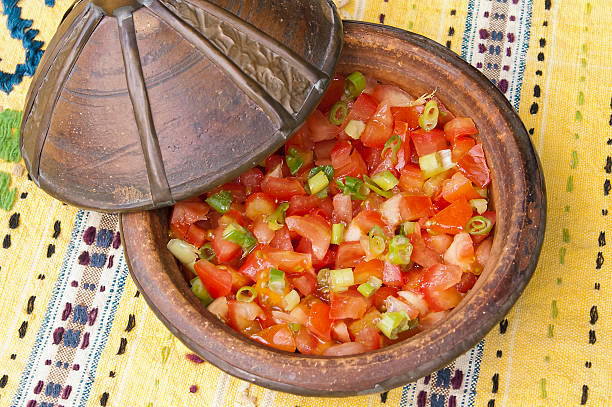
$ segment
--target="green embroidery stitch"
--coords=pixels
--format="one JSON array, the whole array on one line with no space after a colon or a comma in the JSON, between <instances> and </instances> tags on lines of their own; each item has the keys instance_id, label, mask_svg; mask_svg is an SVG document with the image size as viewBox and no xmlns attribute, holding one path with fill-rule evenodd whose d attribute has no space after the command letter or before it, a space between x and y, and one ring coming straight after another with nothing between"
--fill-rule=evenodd
<instances>
[{"instance_id":1,"label":"green embroidery stitch","mask_svg":"<svg viewBox=\"0 0 612 407\"><path fill-rule=\"evenodd\" d=\"M9 185L11 180L10 174L4 172L0 172L0 207L6 211L10 210L12 207L15 199L16 193L16 188L9 189Z\"/></svg>"},{"instance_id":2,"label":"green embroidery stitch","mask_svg":"<svg viewBox=\"0 0 612 407\"><path fill-rule=\"evenodd\" d=\"M570 175L568 178L567 182L566 191L568 192L572 192L573 190L573 177Z\"/></svg>"},{"instance_id":3,"label":"green embroidery stitch","mask_svg":"<svg viewBox=\"0 0 612 407\"><path fill-rule=\"evenodd\" d=\"M22 112L11 110L5 110L0 113L0 158L6 161L13 162L18 162L21 158L19 147L19 129L21 124Z\"/></svg>"},{"instance_id":4,"label":"green embroidery stitch","mask_svg":"<svg viewBox=\"0 0 612 407\"><path fill-rule=\"evenodd\" d=\"M571 161L570 166L573 170L574 169L577 167L578 161L578 155L576 150L573 150L571 154Z\"/></svg>"},{"instance_id":5,"label":"green embroidery stitch","mask_svg":"<svg viewBox=\"0 0 612 407\"><path fill-rule=\"evenodd\" d=\"M550 324L549 323L548 330L548 337L551 338L554 336L553 329L554 331L554 325Z\"/></svg>"},{"instance_id":6,"label":"green embroidery stitch","mask_svg":"<svg viewBox=\"0 0 612 407\"><path fill-rule=\"evenodd\" d=\"M579 106L583 105L584 101L584 93L581 91L579 91L578 96L578 103L577 101L578 106Z\"/></svg>"},{"instance_id":7,"label":"green embroidery stitch","mask_svg":"<svg viewBox=\"0 0 612 407\"><path fill-rule=\"evenodd\" d=\"M575 119L578 123L579 122L582 120L582 115L580 111L581 110L576 110L575 115Z\"/></svg>"},{"instance_id":8,"label":"green embroidery stitch","mask_svg":"<svg viewBox=\"0 0 612 407\"><path fill-rule=\"evenodd\" d=\"M560 264L564 264L566 252L566 248L565 247L561 247L563 248L560 248Z\"/></svg>"},{"instance_id":9,"label":"green embroidery stitch","mask_svg":"<svg viewBox=\"0 0 612 407\"><path fill-rule=\"evenodd\" d=\"M170 349L168 346L164 346L162 349L162 363L166 363L170 354Z\"/></svg>"},{"instance_id":10,"label":"green embroidery stitch","mask_svg":"<svg viewBox=\"0 0 612 407\"><path fill-rule=\"evenodd\" d=\"M556 300L553 300L551 304L551 316L554 320L558 315L558 311L557 304Z\"/></svg>"},{"instance_id":11,"label":"green embroidery stitch","mask_svg":"<svg viewBox=\"0 0 612 407\"><path fill-rule=\"evenodd\" d=\"M568 243L570 242L570 237L569 230L567 228L563 228L563 242Z\"/></svg>"},{"instance_id":12,"label":"green embroidery stitch","mask_svg":"<svg viewBox=\"0 0 612 407\"><path fill-rule=\"evenodd\" d=\"M546 379L542 378L540 382L541 388L541 397L542 399L546 399L547 398L546 387L545 389L546 383Z\"/></svg>"},{"instance_id":13,"label":"green embroidery stitch","mask_svg":"<svg viewBox=\"0 0 612 407\"><path fill-rule=\"evenodd\" d=\"M558 278L557 279L557 284L560 285L562 284L562 278L560 277Z\"/></svg>"},{"instance_id":14,"label":"green embroidery stitch","mask_svg":"<svg viewBox=\"0 0 612 407\"><path fill-rule=\"evenodd\" d=\"M568 205L566 205L564 209L566 213L567 212L570 212L570 206Z\"/></svg>"}]
</instances>

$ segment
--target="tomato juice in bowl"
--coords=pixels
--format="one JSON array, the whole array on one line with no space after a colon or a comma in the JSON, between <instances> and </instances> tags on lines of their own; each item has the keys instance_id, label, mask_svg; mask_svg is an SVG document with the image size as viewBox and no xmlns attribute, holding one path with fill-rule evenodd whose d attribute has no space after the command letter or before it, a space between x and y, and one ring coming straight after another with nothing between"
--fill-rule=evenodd
<instances>
[{"instance_id":1,"label":"tomato juice in bowl","mask_svg":"<svg viewBox=\"0 0 612 407\"><path fill-rule=\"evenodd\" d=\"M488 189L489 209L496 212L493 238L489 258L474 286L453 309L426 329L397 332L399 340L404 334L411 337L393 344L379 329L379 338L385 346L375 350L343 356L308 355L274 349L236 331L207 310L193 293L175 258L167 249L171 211L166 209L121 215L125 251L133 278L144 297L164 324L192 350L213 364L235 376L269 388L305 395L344 396L384 391L404 384L434 371L472 347L502 318L519 296L535 269L545 226L545 195L541 169L524 127L503 95L483 76L447 49L420 36L392 28L363 23L344 22L345 42L338 70L345 76L357 70L383 84L394 85L416 96L427 95L434 89L437 100L457 117L471 118L479 133L473 136L474 143L482 145L491 179ZM367 233L368 245L371 237L374 245L383 238L387 255L391 238L381 226L387 239L376 233ZM353 269L353 282L359 274L354 272L361 264L336 267L335 259L329 270ZM333 209L333 194L329 193L331 188L342 188L327 178L327 186ZM338 294L350 296L364 282L359 283ZM410 292L402 287L387 287L383 284L372 296L385 289ZM279 269L285 273L286 285L294 285L290 271ZM285 221L292 216L305 217L306 213L289 215L285 211ZM373 267L366 275L376 277L377 270ZM289 150L283 148L277 152L286 157ZM281 330L279 336L288 338L286 330ZM349 339L355 338L348 323ZM325 162L315 162L313 166L326 166ZM263 176L267 172L264 166L259 166ZM330 224L333 233L333 224L338 222L332 218ZM350 233L350 222L343 233ZM398 228L392 236L402 234ZM373 181L372 186L377 188L381 185ZM427 318L419 318L421 326ZM395 177L401 183L401 173ZM305 163L308 158L300 152ZM263 178L254 184L263 184ZM307 198L313 194L298 195ZM393 317L391 327L397 323Z\"/></svg>"},{"instance_id":2,"label":"tomato juice in bowl","mask_svg":"<svg viewBox=\"0 0 612 407\"><path fill-rule=\"evenodd\" d=\"M488 192L490 173L481 144L473 138L479 132L471 118L454 116L432 93L415 98L395 85L381 84L357 71L346 76L336 75L319 106L280 150L236 179L198 197L176 204L171 215L169 250L180 260L193 292L215 316L241 334L276 349L313 355L340 356L375 350L411 336L444 317L474 285L487 262L492 242L496 213L489 209Z\"/></svg>"}]
</instances>

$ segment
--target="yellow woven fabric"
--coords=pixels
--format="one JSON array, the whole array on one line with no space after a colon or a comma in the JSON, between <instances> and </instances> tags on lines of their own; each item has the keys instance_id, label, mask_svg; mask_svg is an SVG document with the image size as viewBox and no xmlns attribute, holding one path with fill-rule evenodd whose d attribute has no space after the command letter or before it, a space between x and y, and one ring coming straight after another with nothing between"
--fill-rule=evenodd
<instances>
[{"instance_id":1,"label":"yellow woven fabric","mask_svg":"<svg viewBox=\"0 0 612 407\"><path fill-rule=\"evenodd\" d=\"M612 329L610 316L612 279L609 246L610 172L612 149L612 51L609 32L612 20L607 0L535 0L529 3L530 29L518 109L542 161L548 192L548 225L542 254L534 277L506 319L486 336L476 375L475 396L456 399L456 405L499 406L564 406L568 405L612 406ZM403 406L415 399L404 389L396 389L386 394L340 399L305 398L267 390L230 377L208 363L195 364L184 356L190 352L157 320L128 277L97 366L86 404L90 406L237 406L255 402L257 406ZM26 179L26 174L12 177L18 196L10 212L0 211L0 239L10 234L10 245L0 250L0 327L4 335L0 343L0 377L5 374L9 379L0 381L0 406L11 405L43 318L64 257L77 210L51 198ZM485 2L517 3L513 0L428 0L349 0L339 9L343 17L393 25L422 34L462 54L465 34L485 15L470 14ZM20 0L22 18L33 19L33 28L40 30L37 39L47 44L70 1L62 0L47 8L42 0ZM10 36L4 14L0 19L0 71L11 72L25 59L22 43ZM28 76L8 94L0 91L0 107L22 110L30 80ZM18 212L22 226L9 228L9 217ZM451 405L447 397L441 405L428 397L422 406ZM13 164L2 162L0 171L12 172ZM136 315L136 326L125 329L131 315ZM57 220L62 228L54 238ZM49 257L49 244L55 248Z\"/></svg>"}]
</instances>

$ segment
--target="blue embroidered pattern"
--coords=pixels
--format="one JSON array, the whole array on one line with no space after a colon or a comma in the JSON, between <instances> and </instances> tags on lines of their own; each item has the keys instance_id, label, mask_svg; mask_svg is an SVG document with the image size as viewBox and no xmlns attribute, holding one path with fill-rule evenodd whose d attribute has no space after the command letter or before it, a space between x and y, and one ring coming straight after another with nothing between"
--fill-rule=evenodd
<instances>
[{"instance_id":1,"label":"blue embroidered pattern","mask_svg":"<svg viewBox=\"0 0 612 407\"><path fill-rule=\"evenodd\" d=\"M6 93L10 93L14 87L22 81L24 76L32 76L38 65L44 51L42 50L43 42L34 39L40 31L31 28L33 20L21 19L21 7L17 6L18 0L0 0L3 8L2 14L7 16L7 27L12 37L21 41L25 51L25 60L23 64L18 64L15 69L15 72L11 73L0 71L0 89ZM45 5L49 7L53 7L56 0L45 0Z\"/></svg>"}]
</instances>

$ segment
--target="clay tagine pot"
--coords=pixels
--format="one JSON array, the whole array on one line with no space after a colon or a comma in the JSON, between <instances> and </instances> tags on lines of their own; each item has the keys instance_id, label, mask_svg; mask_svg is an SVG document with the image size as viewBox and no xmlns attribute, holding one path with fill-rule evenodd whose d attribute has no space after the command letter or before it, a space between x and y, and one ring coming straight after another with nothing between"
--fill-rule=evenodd
<instances>
[{"instance_id":1,"label":"clay tagine pot","mask_svg":"<svg viewBox=\"0 0 612 407\"><path fill-rule=\"evenodd\" d=\"M472 117L479 131L478 139L483 145L492 175L491 194L497 213L496 231L489 261L475 286L450 314L436 325L402 342L373 352L343 357L316 357L278 351L255 342L232 330L207 311L192 293L174 258L167 249L169 209L122 214L121 218L124 246L131 273L142 294L161 321L191 349L214 365L239 378L273 389L305 395L330 396L348 396L388 390L419 378L443 366L476 344L506 314L522 292L536 266L545 230L546 202L543 175L534 149L521 121L506 99L488 79L449 50L434 42L418 35L387 27L357 22L344 22L344 43L338 69L343 74L358 70L385 83L394 84L417 96L437 89L436 95L455 115ZM230 125L225 135L229 140L236 135ZM186 163L185 171L189 171L191 163Z\"/></svg>"},{"instance_id":2,"label":"clay tagine pot","mask_svg":"<svg viewBox=\"0 0 612 407\"><path fill-rule=\"evenodd\" d=\"M98 0L81 0L70 10L47 48L30 87L23 118L21 149L28 171L34 182L57 199L77 206L103 211L141 210L162 207L198 194L236 176L257 163L282 144L313 111L328 85L335 68L342 43L341 23L332 4L325 0Z\"/></svg>"}]
</instances>

